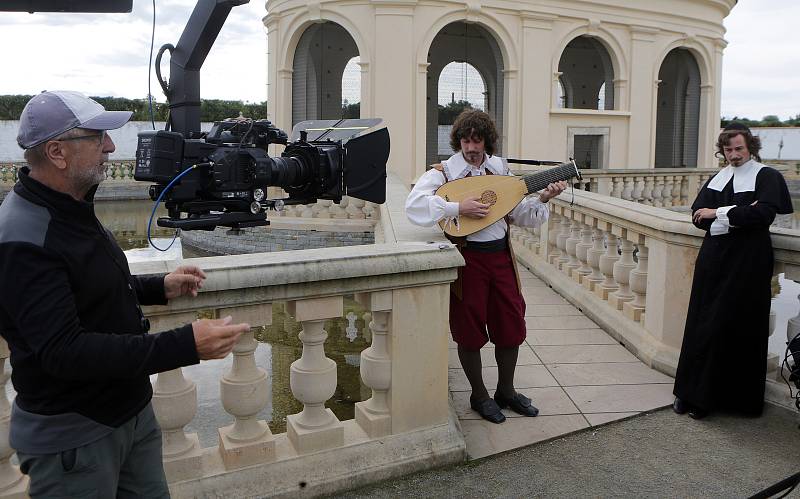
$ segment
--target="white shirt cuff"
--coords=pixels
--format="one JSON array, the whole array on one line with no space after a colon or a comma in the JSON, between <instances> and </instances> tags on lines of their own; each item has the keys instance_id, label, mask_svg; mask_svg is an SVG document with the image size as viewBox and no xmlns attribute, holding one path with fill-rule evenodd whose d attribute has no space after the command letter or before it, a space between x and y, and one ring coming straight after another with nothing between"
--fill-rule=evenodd
<instances>
[{"instance_id":1,"label":"white shirt cuff","mask_svg":"<svg viewBox=\"0 0 800 499\"><path fill-rule=\"evenodd\" d=\"M459 202L446 202L444 210L446 217L457 217L459 214Z\"/></svg>"},{"instance_id":2,"label":"white shirt cuff","mask_svg":"<svg viewBox=\"0 0 800 499\"><path fill-rule=\"evenodd\" d=\"M728 225L725 225L718 220L714 220L711 226L709 231L712 236L722 235L728 233L730 228Z\"/></svg>"},{"instance_id":3,"label":"white shirt cuff","mask_svg":"<svg viewBox=\"0 0 800 499\"><path fill-rule=\"evenodd\" d=\"M716 221L723 225L727 227L733 227L730 223L727 215L728 211L737 206L735 205L730 206L720 207L716 209L717 217Z\"/></svg>"}]
</instances>

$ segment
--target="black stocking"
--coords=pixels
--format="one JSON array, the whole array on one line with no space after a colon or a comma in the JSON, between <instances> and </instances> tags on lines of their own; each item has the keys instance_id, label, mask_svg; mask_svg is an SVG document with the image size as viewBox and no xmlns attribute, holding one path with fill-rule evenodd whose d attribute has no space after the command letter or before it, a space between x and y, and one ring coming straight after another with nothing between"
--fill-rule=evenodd
<instances>
[{"instance_id":1,"label":"black stocking","mask_svg":"<svg viewBox=\"0 0 800 499\"><path fill-rule=\"evenodd\" d=\"M497 392L507 399L511 398L515 395L514 384L514 380L515 368L517 363L519 347L503 348L496 347L495 350L495 356L498 366L498 379Z\"/></svg>"},{"instance_id":2,"label":"black stocking","mask_svg":"<svg viewBox=\"0 0 800 499\"><path fill-rule=\"evenodd\" d=\"M459 344L458 353L460 362L468 380L471 386L472 392L471 399L478 402L489 398L489 394L484 384L482 376L482 364L480 355L480 351L466 351Z\"/></svg>"}]
</instances>

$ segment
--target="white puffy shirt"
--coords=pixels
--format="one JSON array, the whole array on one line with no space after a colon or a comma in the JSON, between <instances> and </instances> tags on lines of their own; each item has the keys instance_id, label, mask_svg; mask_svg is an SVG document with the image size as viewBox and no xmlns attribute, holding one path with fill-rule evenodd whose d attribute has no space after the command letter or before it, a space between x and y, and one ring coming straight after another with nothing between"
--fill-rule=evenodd
<instances>
[{"instance_id":1,"label":"white puffy shirt","mask_svg":"<svg viewBox=\"0 0 800 499\"><path fill-rule=\"evenodd\" d=\"M413 224L429 227L446 218L459 219L459 203L446 201L442 197L435 195L436 190L446 182L442 172L432 168L421 176L406 200L405 209L408 218ZM471 172L471 176L485 175L487 170L496 175L512 175L505 160L496 156L490 157L486 156L480 167L476 168L466 162L460 152L441 162L449 180L464 178ZM541 202L538 195L525 197L509 214L510 220L516 225L526 227L537 227L549 219L549 210L546 203ZM466 237L468 241L483 242L505 238L508 228L506 221L502 219L481 230Z\"/></svg>"}]
</instances>

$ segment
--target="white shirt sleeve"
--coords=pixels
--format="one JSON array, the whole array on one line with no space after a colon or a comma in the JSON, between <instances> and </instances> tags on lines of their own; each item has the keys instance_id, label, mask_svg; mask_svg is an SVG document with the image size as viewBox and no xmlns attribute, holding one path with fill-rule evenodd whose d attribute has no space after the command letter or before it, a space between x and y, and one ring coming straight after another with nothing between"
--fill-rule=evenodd
<instances>
[{"instance_id":1,"label":"white shirt sleeve","mask_svg":"<svg viewBox=\"0 0 800 499\"><path fill-rule=\"evenodd\" d=\"M436 190L444 183L444 175L437 170L431 169L420 177L406 200L405 209L407 217L413 224L428 227L432 226L444 218L456 218L459 214L459 203L446 201L443 197L435 195Z\"/></svg>"},{"instance_id":2,"label":"white shirt sleeve","mask_svg":"<svg viewBox=\"0 0 800 499\"><path fill-rule=\"evenodd\" d=\"M538 194L526 197L513 209L509 215L511 220L515 225L523 227L537 227L546 222L549 218L549 209L547 203L542 203L539 198Z\"/></svg>"}]
</instances>

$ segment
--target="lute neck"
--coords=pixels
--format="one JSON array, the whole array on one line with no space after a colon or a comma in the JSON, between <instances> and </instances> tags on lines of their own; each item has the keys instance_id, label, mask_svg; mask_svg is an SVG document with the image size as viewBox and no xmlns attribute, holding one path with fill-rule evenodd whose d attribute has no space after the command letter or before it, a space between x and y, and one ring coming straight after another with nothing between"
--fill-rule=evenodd
<instances>
[{"instance_id":1,"label":"lute neck","mask_svg":"<svg viewBox=\"0 0 800 499\"><path fill-rule=\"evenodd\" d=\"M528 195L545 188L551 183L568 180L579 175L575 166L571 163L564 163L557 167L542 171L523 176L521 180L525 182Z\"/></svg>"}]
</instances>

